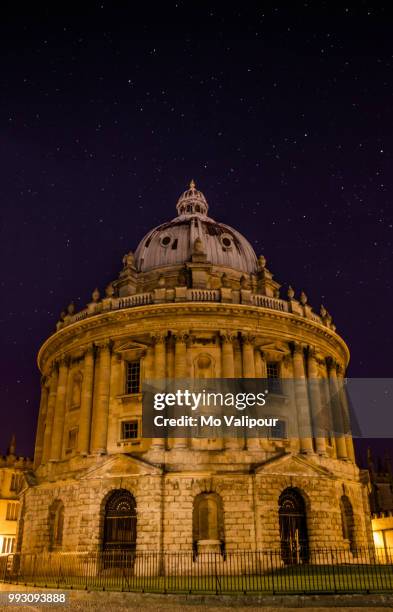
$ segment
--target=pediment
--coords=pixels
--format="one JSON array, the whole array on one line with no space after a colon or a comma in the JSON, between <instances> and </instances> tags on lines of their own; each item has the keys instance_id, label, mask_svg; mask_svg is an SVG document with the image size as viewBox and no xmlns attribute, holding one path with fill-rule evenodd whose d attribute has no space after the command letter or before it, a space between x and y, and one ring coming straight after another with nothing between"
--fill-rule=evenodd
<instances>
[{"instance_id":1,"label":"pediment","mask_svg":"<svg viewBox=\"0 0 393 612\"><path fill-rule=\"evenodd\" d=\"M334 474L329 470L312 461L313 460L305 456L293 455L288 453L271 459L270 459L256 467L255 472L260 473L284 475L305 476L311 477L322 476L330 478L335 478Z\"/></svg>"},{"instance_id":2,"label":"pediment","mask_svg":"<svg viewBox=\"0 0 393 612\"><path fill-rule=\"evenodd\" d=\"M148 348L148 344L144 343L134 340L129 340L115 345L115 351L119 353L120 353L133 350L139 350L137 351L145 350Z\"/></svg>"},{"instance_id":3,"label":"pediment","mask_svg":"<svg viewBox=\"0 0 393 612\"><path fill-rule=\"evenodd\" d=\"M126 477L132 475L154 475L161 474L162 470L158 467L141 460L142 459L123 454L121 455L117 455L109 458L99 465L93 466L85 471L79 478L79 480L96 479L111 477Z\"/></svg>"},{"instance_id":4,"label":"pediment","mask_svg":"<svg viewBox=\"0 0 393 612\"><path fill-rule=\"evenodd\" d=\"M275 341L267 340L260 340L262 341L258 343L259 348L263 351L267 351L273 353L284 355L288 354L288 346L283 343Z\"/></svg>"}]
</instances>

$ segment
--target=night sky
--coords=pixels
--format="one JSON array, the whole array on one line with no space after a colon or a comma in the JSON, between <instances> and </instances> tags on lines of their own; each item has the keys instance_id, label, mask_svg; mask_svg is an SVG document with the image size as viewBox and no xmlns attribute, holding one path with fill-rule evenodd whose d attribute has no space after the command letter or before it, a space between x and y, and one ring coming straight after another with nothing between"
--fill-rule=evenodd
<instances>
[{"instance_id":1,"label":"night sky","mask_svg":"<svg viewBox=\"0 0 393 612\"><path fill-rule=\"evenodd\" d=\"M237 3L236 9L209 2L121 2L70 3L2 3L0 24L1 220L1 423L0 450L4 452L12 432L16 431L18 454L32 454L40 386L35 357L41 342L53 331L61 310L73 299L79 310L88 302L95 285L102 289L119 274L123 253L134 249L149 228L174 217L177 198L193 177L208 199L211 216L244 232L282 286L283 298L290 282L298 295L303 289L317 312L323 302L351 350L350 377L392 377L393 137L393 24L386 3L354 2L336 9L329 2L283 3Z\"/></svg>"}]
</instances>

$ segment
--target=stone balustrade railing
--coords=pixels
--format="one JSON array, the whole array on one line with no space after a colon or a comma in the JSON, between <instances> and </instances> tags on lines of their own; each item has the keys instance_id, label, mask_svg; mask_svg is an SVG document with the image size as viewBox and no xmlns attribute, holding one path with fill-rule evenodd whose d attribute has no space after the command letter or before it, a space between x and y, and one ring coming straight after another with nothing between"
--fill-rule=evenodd
<instances>
[{"instance_id":1,"label":"stone balustrade railing","mask_svg":"<svg viewBox=\"0 0 393 612\"><path fill-rule=\"evenodd\" d=\"M137 293L133 295L121 297L107 297L99 301L88 304L86 308L75 314L67 314L62 321L57 322L57 330L88 317L109 311L129 308L158 303L183 302L198 302L247 304L286 313L292 313L306 318L330 328L335 329L331 322L319 316L311 310L311 306L304 307L296 300L285 300L260 294L255 294L251 290L243 289L237 291L226 288L213 289L178 287L171 288L160 287L150 292Z\"/></svg>"},{"instance_id":2,"label":"stone balustrade railing","mask_svg":"<svg viewBox=\"0 0 393 612\"><path fill-rule=\"evenodd\" d=\"M257 294L251 294L251 303L257 306L268 308L284 312L288 312L288 303L284 300L263 295Z\"/></svg>"}]
</instances>

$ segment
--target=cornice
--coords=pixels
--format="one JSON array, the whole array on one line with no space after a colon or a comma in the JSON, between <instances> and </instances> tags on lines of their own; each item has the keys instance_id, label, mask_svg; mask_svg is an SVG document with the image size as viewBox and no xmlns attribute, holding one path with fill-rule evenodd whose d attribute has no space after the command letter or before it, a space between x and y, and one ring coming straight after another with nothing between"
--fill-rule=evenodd
<instances>
[{"instance_id":1,"label":"cornice","mask_svg":"<svg viewBox=\"0 0 393 612\"><path fill-rule=\"evenodd\" d=\"M64 352L67 341L73 340L81 335L94 330L98 334L94 339L95 343L108 338L106 331L106 327L112 324L128 322L132 324L141 320L152 320L168 315L173 319L173 315L186 316L211 313L215 313L220 316L239 316L246 319L240 331L255 334L259 332L266 334L265 326L261 329L261 323L267 320L290 323L300 336L299 341L303 330L307 332L316 333L331 345L335 351L340 350L345 357L345 363L349 362L349 350L344 340L334 331L313 320L304 318L294 314L246 304L212 303L203 303L184 302L178 303L144 305L101 313L75 322L51 335L42 345L37 356L38 367L41 371L45 353L50 349L51 353L56 356L60 352ZM112 340L125 335L125 329L122 325L119 333L115 332L109 333ZM213 321L209 326L209 321L204 321L204 328L218 331L217 324ZM276 329L274 331L278 339L288 340L288 333L283 333ZM153 333L162 331L162 326L153 327L149 332ZM91 335L82 345L90 343L93 339ZM185 329L191 328L190 322L185 321ZM234 322L233 329L240 327ZM230 324L226 323L225 328L231 328ZM172 321L168 327L174 327Z\"/></svg>"}]
</instances>

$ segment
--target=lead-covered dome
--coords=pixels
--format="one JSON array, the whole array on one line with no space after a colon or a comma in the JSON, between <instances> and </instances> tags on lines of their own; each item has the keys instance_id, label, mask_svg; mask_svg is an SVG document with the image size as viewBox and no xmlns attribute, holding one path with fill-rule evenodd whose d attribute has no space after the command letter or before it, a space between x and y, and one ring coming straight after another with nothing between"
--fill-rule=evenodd
<instances>
[{"instance_id":1,"label":"lead-covered dome","mask_svg":"<svg viewBox=\"0 0 393 612\"><path fill-rule=\"evenodd\" d=\"M143 272L166 266L181 265L190 260L196 240L199 239L200 249L205 253L207 261L213 264L231 268L246 273L257 273L257 258L253 248L244 236L230 226L218 222L207 216L208 204L203 193L196 189L194 181L191 181L189 188L180 197L177 204L178 216L172 220L162 224L148 232L137 247L135 254L135 266L138 271Z\"/></svg>"}]
</instances>

